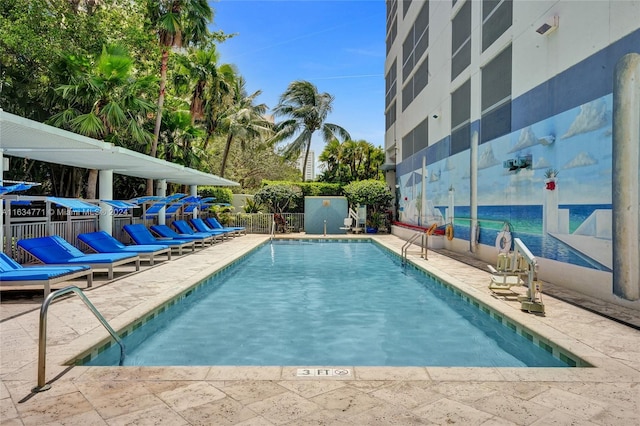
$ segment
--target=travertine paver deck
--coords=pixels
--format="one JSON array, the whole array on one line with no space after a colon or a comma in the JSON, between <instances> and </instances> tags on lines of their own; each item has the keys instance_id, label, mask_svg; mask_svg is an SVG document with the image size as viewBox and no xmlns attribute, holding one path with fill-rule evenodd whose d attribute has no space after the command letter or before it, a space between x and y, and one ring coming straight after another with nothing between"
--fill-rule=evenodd
<instances>
[{"instance_id":1,"label":"travertine paver deck","mask_svg":"<svg viewBox=\"0 0 640 426\"><path fill-rule=\"evenodd\" d=\"M488 274L432 251L427 262L410 252L409 258L480 301L575 353L595 366L591 368L491 368L375 367L339 366L352 369L352 376L319 378L296 377L297 367L67 367L62 364L108 336L76 297L54 303L50 308L47 365L47 380L54 379L51 390L33 395L30 389L36 385L38 312L14 313L13 318L0 322L0 418L3 425L122 425L126 424L207 425L402 425L425 424L548 425L552 424L601 425L640 425L640 332L548 296L544 298L547 314L543 317L520 312L519 304L495 298L487 291ZM266 236L248 235L181 257L88 291L87 295L115 328L120 329L265 240ZM398 252L404 241L389 235L374 236L382 244Z\"/></svg>"}]
</instances>

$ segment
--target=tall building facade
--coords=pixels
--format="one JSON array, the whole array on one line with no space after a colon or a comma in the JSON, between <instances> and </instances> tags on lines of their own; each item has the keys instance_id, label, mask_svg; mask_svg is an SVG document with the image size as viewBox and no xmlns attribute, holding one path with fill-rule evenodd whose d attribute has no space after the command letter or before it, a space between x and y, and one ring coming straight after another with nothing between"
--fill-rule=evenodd
<instances>
[{"instance_id":1,"label":"tall building facade","mask_svg":"<svg viewBox=\"0 0 640 426\"><path fill-rule=\"evenodd\" d=\"M316 175L315 172L315 155L313 150L310 150L309 153L306 168L303 170L305 156L305 152L301 153L297 161L297 168L303 173L305 181L310 181L315 180Z\"/></svg>"},{"instance_id":2,"label":"tall building facade","mask_svg":"<svg viewBox=\"0 0 640 426\"><path fill-rule=\"evenodd\" d=\"M639 206L640 96L640 1L590 1L564 0L549 1L471 0L410 1L387 0L385 127L386 173L389 186L396 189L399 222L422 226L451 224L453 232L444 242L449 249L468 253L494 264L505 232L525 243L539 261L539 278L622 305L640 303Z\"/></svg>"}]
</instances>

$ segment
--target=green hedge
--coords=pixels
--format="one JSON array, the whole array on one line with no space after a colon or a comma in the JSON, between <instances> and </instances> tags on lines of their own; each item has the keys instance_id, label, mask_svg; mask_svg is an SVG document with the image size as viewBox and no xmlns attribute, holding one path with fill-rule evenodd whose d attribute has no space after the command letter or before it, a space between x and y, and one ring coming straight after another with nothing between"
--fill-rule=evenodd
<instances>
[{"instance_id":1,"label":"green hedge","mask_svg":"<svg viewBox=\"0 0 640 426\"><path fill-rule=\"evenodd\" d=\"M233 193L230 189L226 188L210 186L198 186L198 194L202 197L215 197L215 203L226 203L231 204L233 199Z\"/></svg>"}]
</instances>

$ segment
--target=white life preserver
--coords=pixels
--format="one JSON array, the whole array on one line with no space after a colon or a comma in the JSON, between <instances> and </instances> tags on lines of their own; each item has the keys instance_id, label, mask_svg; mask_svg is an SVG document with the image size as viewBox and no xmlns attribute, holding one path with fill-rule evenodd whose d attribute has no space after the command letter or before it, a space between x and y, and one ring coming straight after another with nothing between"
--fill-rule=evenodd
<instances>
[{"instance_id":1,"label":"white life preserver","mask_svg":"<svg viewBox=\"0 0 640 426\"><path fill-rule=\"evenodd\" d=\"M506 230L502 230L504 231L499 232L496 238L495 245L499 253L508 253L511 249L512 238L510 232Z\"/></svg>"}]
</instances>

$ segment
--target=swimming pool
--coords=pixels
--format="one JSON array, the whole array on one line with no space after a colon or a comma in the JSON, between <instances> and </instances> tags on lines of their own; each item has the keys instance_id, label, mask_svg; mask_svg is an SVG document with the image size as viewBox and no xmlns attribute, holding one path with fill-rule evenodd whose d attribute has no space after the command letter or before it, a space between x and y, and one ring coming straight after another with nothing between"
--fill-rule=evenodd
<instances>
[{"instance_id":1,"label":"swimming pool","mask_svg":"<svg viewBox=\"0 0 640 426\"><path fill-rule=\"evenodd\" d=\"M128 349L124 365L264 365L457 366L530 366L563 367L576 364L572 359L554 357L552 347L541 342L533 345L533 337L510 322L491 314L479 305L448 286L433 279L414 267L401 267L397 256L372 242L340 242L321 240L317 241L277 241L262 246L234 265L211 277L150 320L138 326L123 339ZM91 360L86 360L85 365L118 365L119 347L115 344Z\"/></svg>"}]
</instances>

